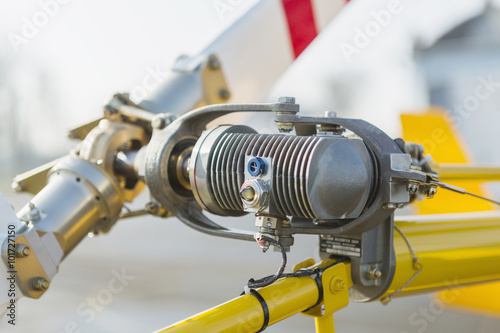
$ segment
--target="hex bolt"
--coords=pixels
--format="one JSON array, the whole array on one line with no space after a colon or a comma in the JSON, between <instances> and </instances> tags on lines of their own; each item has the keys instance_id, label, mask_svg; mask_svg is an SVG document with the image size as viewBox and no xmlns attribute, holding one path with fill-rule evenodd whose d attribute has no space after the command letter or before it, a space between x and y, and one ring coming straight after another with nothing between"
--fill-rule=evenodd
<instances>
[{"instance_id":1,"label":"hex bolt","mask_svg":"<svg viewBox=\"0 0 500 333\"><path fill-rule=\"evenodd\" d=\"M366 274L367 278L373 280L379 279L382 275L382 274L381 270L377 267L373 267L369 269Z\"/></svg>"},{"instance_id":2,"label":"hex bolt","mask_svg":"<svg viewBox=\"0 0 500 333\"><path fill-rule=\"evenodd\" d=\"M287 106L283 106L276 110L276 114L296 114L299 110L298 105L294 105L295 103L295 97L282 96L284 97L278 97L278 103L285 104L290 104ZM277 125L279 132L283 132L287 133L291 132L294 128L294 123L284 122L279 121L278 120Z\"/></svg>"},{"instance_id":3,"label":"hex bolt","mask_svg":"<svg viewBox=\"0 0 500 333\"><path fill-rule=\"evenodd\" d=\"M278 100L279 103L287 103L294 104L295 102L295 97L281 96L283 97L279 97Z\"/></svg>"},{"instance_id":4,"label":"hex bolt","mask_svg":"<svg viewBox=\"0 0 500 333\"><path fill-rule=\"evenodd\" d=\"M18 244L16 247L16 257L20 258L24 258L29 256L31 252L30 248L27 246L22 244Z\"/></svg>"},{"instance_id":5,"label":"hex bolt","mask_svg":"<svg viewBox=\"0 0 500 333\"><path fill-rule=\"evenodd\" d=\"M49 281L42 277L38 277L34 279L33 278L32 286L34 289L42 291L47 290L50 284Z\"/></svg>"},{"instance_id":6,"label":"hex bolt","mask_svg":"<svg viewBox=\"0 0 500 333\"><path fill-rule=\"evenodd\" d=\"M345 282L341 279L337 278L333 278L330 283L330 290L332 293L336 293L345 290L346 286Z\"/></svg>"},{"instance_id":7,"label":"hex bolt","mask_svg":"<svg viewBox=\"0 0 500 333\"><path fill-rule=\"evenodd\" d=\"M325 111L325 117L328 118L333 118L337 117L337 112L333 111Z\"/></svg>"},{"instance_id":8,"label":"hex bolt","mask_svg":"<svg viewBox=\"0 0 500 333\"><path fill-rule=\"evenodd\" d=\"M241 190L240 194L243 200L250 201L254 200L256 194L254 188L250 186L247 186Z\"/></svg>"}]
</instances>

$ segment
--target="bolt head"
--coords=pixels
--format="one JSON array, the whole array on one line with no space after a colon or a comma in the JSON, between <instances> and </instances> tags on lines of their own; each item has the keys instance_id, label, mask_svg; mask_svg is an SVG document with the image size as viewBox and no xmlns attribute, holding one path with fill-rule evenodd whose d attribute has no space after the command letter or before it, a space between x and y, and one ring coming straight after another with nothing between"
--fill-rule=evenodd
<instances>
[{"instance_id":1,"label":"bolt head","mask_svg":"<svg viewBox=\"0 0 500 333\"><path fill-rule=\"evenodd\" d=\"M221 64L219 60L215 57L210 57L208 64L210 68L216 70L214 69L219 69L221 66Z\"/></svg>"},{"instance_id":2,"label":"bolt head","mask_svg":"<svg viewBox=\"0 0 500 333\"><path fill-rule=\"evenodd\" d=\"M16 256L20 258L24 258L29 256L31 252L30 248L28 246L24 245L20 245L16 250Z\"/></svg>"},{"instance_id":3,"label":"bolt head","mask_svg":"<svg viewBox=\"0 0 500 333\"><path fill-rule=\"evenodd\" d=\"M332 293L336 293L342 291L346 289L346 285L344 281L340 279L336 278L334 278L333 280L332 278L330 285L330 289Z\"/></svg>"},{"instance_id":4,"label":"bolt head","mask_svg":"<svg viewBox=\"0 0 500 333\"><path fill-rule=\"evenodd\" d=\"M219 94L220 98L225 100L229 99L231 95L229 91L230 90L225 89L221 89L219 92Z\"/></svg>"},{"instance_id":5,"label":"bolt head","mask_svg":"<svg viewBox=\"0 0 500 333\"><path fill-rule=\"evenodd\" d=\"M367 273L367 277L372 280L374 280L378 279L382 276L382 272L381 271L378 267L376 267L369 269Z\"/></svg>"},{"instance_id":6,"label":"bolt head","mask_svg":"<svg viewBox=\"0 0 500 333\"><path fill-rule=\"evenodd\" d=\"M32 286L34 289L42 291L47 290L50 284L45 278L41 277L38 277L34 279L32 283Z\"/></svg>"},{"instance_id":7,"label":"bolt head","mask_svg":"<svg viewBox=\"0 0 500 333\"><path fill-rule=\"evenodd\" d=\"M333 111L325 111L325 117L329 118L333 118L337 117L337 112Z\"/></svg>"},{"instance_id":8,"label":"bolt head","mask_svg":"<svg viewBox=\"0 0 500 333\"><path fill-rule=\"evenodd\" d=\"M407 186L407 190L411 195L415 194L418 190L419 187L418 184L413 183L409 183Z\"/></svg>"},{"instance_id":9,"label":"bolt head","mask_svg":"<svg viewBox=\"0 0 500 333\"><path fill-rule=\"evenodd\" d=\"M282 96L284 97L279 97L278 102L281 103L287 103L294 104L295 102L295 97Z\"/></svg>"},{"instance_id":10,"label":"bolt head","mask_svg":"<svg viewBox=\"0 0 500 333\"><path fill-rule=\"evenodd\" d=\"M247 186L241 190L240 194L243 200L250 201L254 200L256 194L254 188L250 186Z\"/></svg>"},{"instance_id":11,"label":"bolt head","mask_svg":"<svg viewBox=\"0 0 500 333\"><path fill-rule=\"evenodd\" d=\"M155 116L154 116L151 122L151 126L155 129L161 129L165 128L167 124L166 123L165 116L164 118L163 114L159 114Z\"/></svg>"},{"instance_id":12,"label":"bolt head","mask_svg":"<svg viewBox=\"0 0 500 333\"><path fill-rule=\"evenodd\" d=\"M159 208L157 204L153 202L150 202L146 204L146 209L149 213L154 215L158 213L159 212Z\"/></svg>"},{"instance_id":13,"label":"bolt head","mask_svg":"<svg viewBox=\"0 0 500 333\"><path fill-rule=\"evenodd\" d=\"M24 190L22 182L13 182L11 185L12 190L18 193L21 192L25 191Z\"/></svg>"}]
</instances>

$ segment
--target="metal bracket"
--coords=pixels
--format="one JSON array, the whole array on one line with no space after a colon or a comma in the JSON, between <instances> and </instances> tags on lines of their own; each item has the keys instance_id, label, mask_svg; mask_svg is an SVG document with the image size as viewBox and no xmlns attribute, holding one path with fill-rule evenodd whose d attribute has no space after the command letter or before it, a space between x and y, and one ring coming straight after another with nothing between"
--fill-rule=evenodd
<instances>
[{"instance_id":1,"label":"metal bracket","mask_svg":"<svg viewBox=\"0 0 500 333\"><path fill-rule=\"evenodd\" d=\"M321 274L321 280L323 287L323 301L315 307L313 307L302 313L305 315L316 317L326 317L343 308L349 304L349 288L352 287L353 283L350 277L351 263L340 263L327 269ZM294 271L304 268L313 269L317 267L325 267L333 263L333 260L326 260L317 265L313 266L314 262L313 258L307 260L294 266Z\"/></svg>"},{"instance_id":2,"label":"metal bracket","mask_svg":"<svg viewBox=\"0 0 500 333\"><path fill-rule=\"evenodd\" d=\"M208 58L202 65L200 72L203 94L203 101L202 103L207 105L225 103L230 99L231 95L222 70L222 66L220 61L216 55L212 54Z\"/></svg>"}]
</instances>

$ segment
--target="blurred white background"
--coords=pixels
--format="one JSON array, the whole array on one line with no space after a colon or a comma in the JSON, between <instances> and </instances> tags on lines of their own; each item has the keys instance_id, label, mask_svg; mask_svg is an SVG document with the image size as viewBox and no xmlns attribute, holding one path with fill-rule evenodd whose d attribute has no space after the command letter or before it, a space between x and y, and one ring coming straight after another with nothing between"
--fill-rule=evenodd
<instances>
[{"instance_id":1,"label":"blurred white background","mask_svg":"<svg viewBox=\"0 0 500 333\"><path fill-rule=\"evenodd\" d=\"M166 71L180 54L194 54L253 4L255 0L233 1L233 10L221 17L214 6L215 1L189 0L178 1L136 0L87 1L73 0L59 7L53 17L26 41L13 48L12 33L20 35L24 22L42 9L38 1L9 2L0 0L0 129L0 189L18 210L30 196L10 194L10 180L12 176L66 153L75 144L65 137L68 128L100 116L104 105L116 91L129 91L142 80L148 68L158 66ZM401 1L403 11L365 48L348 59L342 51L341 43L353 43L357 29L374 19L370 11L386 8L388 1L357 0L352 2L297 61L269 94L269 101L281 95L295 96L305 112L320 114L327 109L333 109L343 116L366 118L396 137L400 133L399 112L420 110L432 104L438 104L451 110L476 160L483 162L500 162L500 154L491 152L498 135L500 92L495 91L465 118L456 105L462 103L478 84L478 77L491 77L500 83L499 13L491 1ZM247 279L273 273L279 262L278 254L263 255L255 244L209 237L188 229L174 219L140 218L117 223L110 234L86 240L64 261L49 291L41 300L20 300L17 325L13 328L0 318L0 330L10 332L149 332L237 296ZM498 332L500 320L446 310L437 316L423 329L408 320L414 313L433 304L431 294L393 301L388 307L377 304L353 304L336 315L337 330L343 332ZM80 312L113 279L113 271L123 269L135 278L120 293L99 309L91 320ZM317 242L316 237L297 237L289 262L294 263L316 254ZM312 318L296 316L267 330L271 332L308 332L313 330ZM253 228L249 219L233 223Z\"/></svg>"}]
</instances>

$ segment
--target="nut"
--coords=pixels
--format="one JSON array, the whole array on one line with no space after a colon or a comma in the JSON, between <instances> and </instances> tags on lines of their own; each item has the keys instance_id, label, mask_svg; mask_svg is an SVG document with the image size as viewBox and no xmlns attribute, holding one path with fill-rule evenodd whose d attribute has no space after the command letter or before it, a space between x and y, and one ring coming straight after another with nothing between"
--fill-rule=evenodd
<instances>
[{"instance_id":1,"label":"nut","mask_svg":"<svg viewBox=\"0 0 500 333\"><path fill-rule=\"evenodd\" d=\"M330 291L335 294L336 293L342 291L346 289L346 282L341 279L335 277L335 278L332 279L330 283Z\"/></svg>"},{"instance_id":2,"label":"nut","mask_svg":"<svg viewBox=\"0 0 500 333\"><path fill-rule=\"evenodd\" d=\"M20 258L24 258L29 256L31 252L30 248L28 246L21 244L17 244L16 249L16 257Z\"/></svg>"},{"instance_id":3,"label":"nut","mask_svg":"<svg viewBox=\"0 0 500 333\"><path fill-rule=\"evenodd\" d=\"M372 267L367 271L366 276L369 279L374 280L379 279L382 275L382 274L381 270L377 267Z\"/></svg>"},{"instance_id":4,"label":"nut","mask_svg":"<svg viewBox=\"0 0 500 333\"><path fill-rule=\"evenodd\" d=\"M33 279L32 286L34 289L42 291L47 290L50 284L45 278L41 277L36 277L38 278Z\"/></svg>"}]
</instances>

